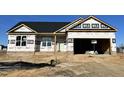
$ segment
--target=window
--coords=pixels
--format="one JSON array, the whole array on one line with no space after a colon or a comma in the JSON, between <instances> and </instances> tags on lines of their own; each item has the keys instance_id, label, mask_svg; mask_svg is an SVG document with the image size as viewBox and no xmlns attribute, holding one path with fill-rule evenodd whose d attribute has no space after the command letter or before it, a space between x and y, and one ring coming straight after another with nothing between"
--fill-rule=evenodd
<instances>
[{"instance_id":1,"label":"window","mask_svg":"<svg viewBox=\"0 0 124 93\"><path fill-rule=\"evenodd\" d=\"M99 24L92 24L92 28L99 28Z\"/></svg>"},{"instance_id":2,"label":"window","mask_svg":"<svg viewBox=\"0 0 124 93\"><path fill-rule=\"evenodd\" d=\"M26 46L26 36L17 36L16 39L16 46Z\"/></svg>"},{"instance_id":3,"label":"window","mask_svg":"<svg viewBox=\"0 0 124 93\"><path fill-rule=\"evenodd\" d=\"M43 47L47 46L46 45L46 41L43 41L42 44Z\"/></svg>"},{"instance_id":4,"label":"window","mask_svg":"<svg viewBox=\"0 0 124 93\"><path fill-rule=\"evenodd\" d=\"M107 26L102 24L101 23L101 28L107 28Z\"/></svg>"},{"instance_id":5,"label":"window","mask_svg":"<svg viewBox=\"0 0 124 93\"><path fill-rule=\"evenodd\" d=\"M116 39L114 37L112 40L112 43L116 43Z\"/></svg>"},{"instance_id":6,"label":"window","mask_svg":"<svg viewBox=\"0 0 124 93\"><path fill-rule=\"evenodd\" d=\"M83 28L90 28L90 24L83 24Z\"/></svg>"},{"instance_id":7,"label":"window","mask_svg":"<svg viewBox=\"0 0 124 93\"><path fill-rule=\"evenodd\" d=\"M78 29L81 28L81 25L79 25L74 28L74 29Z\"/></svg>"},{"instance_id":8,"label":"window","mask_svg":"<svg viewBox=\"0 0 124 93\"><path fill-rule=\"evenodd\" d=\"M26 46L26 36L22 36L22 46Z\"/></svg>"},{"instance_id":9,"label":"window","mask_svg":"<svg viewBox=\"0 0 124 93\"><path fill-rule=\"evenodd\" d=\"M48 41L47 44L47 46L51 46L51 41Z\"/></svg>"},{"instance_id":10,"label":"window","mask_svg":"<svg viewBox=\"0 0 124 93\"><path fill-rule=\"evenodd\" d=\"M46 46L50 47L51 45L51 40L52 42L51 38L47 37L43 37L45 38L42 38L42 46L44 47L48 47Z\"/></svg>"},{"instance_id":11,"label":"window","mask_svg":"<svg viewBox=\"0 0 124 93\"><path fill-rule=\"evenodd\" d=\"M16 39L16 46L20 46L21 44L21 36L17 36Z\"/></svg>"}]
</instances>

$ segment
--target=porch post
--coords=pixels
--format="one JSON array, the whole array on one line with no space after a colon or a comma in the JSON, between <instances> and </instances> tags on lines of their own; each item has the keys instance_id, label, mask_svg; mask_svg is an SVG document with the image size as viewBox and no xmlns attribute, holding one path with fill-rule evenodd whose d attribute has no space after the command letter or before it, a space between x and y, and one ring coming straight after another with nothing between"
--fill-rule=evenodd
<instances>
[{"instance_id":1,"label":"porch post","mask_svg":"<svg viewBox=\"0 0 124 93\"><path fill-rule=\"evenodd\" d=\"M56 33L54 33L54 51L55 61L57 61L56 49Z\"/></svg>"},{"instance_id":2,"label":"porch post","mask_svg":"<svg viewBox=\"0 0 124 93\"><path fill-rule=\"evenodd\" d=\"M110 37L110 46L109 47L110 55L112 54L112 50L111 47L112 49L111 39Z\"/></svg>"}]
</instances>

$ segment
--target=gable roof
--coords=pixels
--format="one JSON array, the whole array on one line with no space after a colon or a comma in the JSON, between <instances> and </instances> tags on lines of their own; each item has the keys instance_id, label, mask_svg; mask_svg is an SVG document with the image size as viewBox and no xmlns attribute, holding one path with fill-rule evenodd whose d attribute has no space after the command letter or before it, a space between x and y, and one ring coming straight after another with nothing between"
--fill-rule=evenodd
<instances>
[{"instance_id":1,"label":"gable roof","mask_svg":"<svg viewBox=\"0 0 124 93\"><path fill-rule=\"evenodd\" d=\"M107 24L94 16L90 16L84 19L80 18L72 22L20 22L18 23L9 30L8 29L8 33L13 33L11 32L17 33L19 32L13 32L23 26L27 27L29 29L33 32L38 33L48 33L59 32L63 31L66 32L66 30L69 31L79 31L77 30L82 31L110 31L108 32L113 31L113 32L117 31L116 29L108 24ZM88 20L91 19L91 18L110 28L111 29L72 29L75 27Z\"/></svg>"},{"instance_id":2,"label":"gable roof","mask_svg":"<svg viewBox=\"0 0 124 93\"><path fill-rule=\"evenodd\" d=\"M16 29L15 28L17 29L21 26L24 25L39 33L43 33L46 32L44 33L48 32L51 33L56 31L57 30L70 23L71 22L20 22L18 23L10 29L9 28L8 33L14 32L12 31ZM18 28L16 28L16 27L17 27Z\"/></svg>"},{"instance_id":3,"label":"gable roof","mask_svg":"<svg viewBox=\"0 0 124 93\"><path fill-rule=\"evenodd\" d=\"M67 28L72 25L75 24L77 24L77 21L79 23L83 21L83 18L80 17L79 19L73 21L61 28L56 31L56 32L60 32L62 30ZM70 27L70 28L71 28L72 27Z\"/></svg>"},{"instance_id":4,"label":"gable roof","mask_svg":"<svg viewBox=\"0 0 124 93\"><path fill-rule=\"evenodd\" d=\"M117 29L111 26L103 21L99 19L94 16L90 16L86 18L82 21L82 23L90 19L92 18L93 19L105 25L106 26L107 26L111 29L80 29L83 30L88 31L86 30L90 31L91 30L95 31L99 30L97 31L102 30L100 31L104 30L113 31L117 31ZM71 32L72 29L80 24L81 24L81 23L77 23L79 24L73 25L74 26L69 29ZM76 30L76 29L75 28L75 30ZM78 29L77 28L77 30L78 30Z\"/></svg>"}]
</instances>

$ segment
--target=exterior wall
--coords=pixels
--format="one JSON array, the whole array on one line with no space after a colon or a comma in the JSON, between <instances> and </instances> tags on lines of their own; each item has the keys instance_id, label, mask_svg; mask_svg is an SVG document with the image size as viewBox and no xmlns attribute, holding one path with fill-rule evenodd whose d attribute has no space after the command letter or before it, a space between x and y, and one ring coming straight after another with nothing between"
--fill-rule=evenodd
<instances>
[{"instance_id":1,"label":"exterior wall","mask_svg":"<svg viewBox=\"0 0 124 93\"><path fill-rule=\"evenodd\" d=\"M117 50L116 45L116 43L113 43L112 38L110 40L111 45L110 43L111 47L112 54L115 54Z\"/></svg>"},{"instance_id":2,"label":"exterior wall","mask_svg":"<svg viewBox=\"0 0 124 93\"><path fill-rule=\"evenodd\" d=\"M36 40L38 43L36 45L36 51L45 52L54 52L54 36L38 36L37 35ZM60 52L66 51L66 43L65 42L66 38L62 36L57 36L57 42L56 47L57 45L57 51L61 51ZM47 47L42 46L43 40L41 40L45 37L51 38L51 46L45 46Z\"/></svg>"},{"instance_id":3,"label":"exterior wall","mask_svg":"<svg viewBox=\"0 0 124 93\"><path fill-rule=\"evenodd\" d=\"M58 36L57 39L57 51L62 52L66 51L67 50L66 43L66 37L64 36Z\"/></svg>"},{"instance_id":4,"label":"exterior wall","mask_svg":"<svg viewBox=\"0 0 124 93\"><path fill-rule=\"evenodd\" d=\"M54 41L52 36L37 36L36 41L39 43L36 43L36 50L39 52L50 52L54 51ZM42 46L43 40L41 40L45 37L51 38L51 46L45 47Z\"/></svg>"},{"instance_id":5,"label":"exterior wall","mask_svg":"<svg viewBox=\"0 0 124 93\"><path fill-rule=\"evenodd\" d=\"M15 40L15 43L13 44L8 43L8 47L7 51L10 52L27 52L25 51L30 52L35 52L33 51L42 52L54 52L54 37L52 36L42 36L28 35L8 35L8 39L10 43L10 40ZM33 40L36 41L32 44L26 44L26 46L16 46L16 36L27 36L27 40ZM62 51L66 51L66 46L65 39L66 41L65 37L61 36L58 36L57 39L57 45L56 43L57 47L57 51L64 52ZM42 42L42 38L44 38L45 37L50 37L52 41L51 42L51 46L45 47L42 46L43 40Z\"/></svg>"},{"instance_id":6,"label":"exterior wall","mask_svg":"<svg viewBox=\"0 0 124 93\"><path fill-rule=\"evenodd\" d=\"M74 48L73 44L74 46L73 41L73 39L76 38L80 38L84 39L82 38L96 39L110 39L111 50L112 52L116 52L116 43L114 43L113 44L112 39L115 39L115 32L68 32L67 37L67 39L70 39L71 43L70 41L67 45L67 51L73 51L73 46Z\"/></svg>"},{"instance_id":7,"label":"exterior wall","mask_svg":"<svg viewBox=\"0 0 124 93\"><path fill-rule=\"evenodd\" d=\"M35 39L35 35L8 35L8 40L10 41L11 40L15 40L16 41L16 36L27 36L27 40L33 40L34 42L33 44L26 44L26 46L16 46L16 43L15 41L15 44L12 44L8 43L8 46L7 51L10 52L27 52L25 51L34 52L35 50Z\"/></svg>"},{"instance_id":8,"label":"exterior wall","mask_svg":"<svg viewBox=\"0 0 124 93\"><path fill-rule=\"evenodd\" d=\"M2 45L0 45L0 50L2 50Z\"/></svg>"},{"instance_id":9,"label":"exterior wall","mask_svg":"<svg viewBox=\"0 0 124 93\"><path fill-rule=\"evenodd\" d=\"M73 47L74 43L73 42L74 38L80 38L84 39L82 38L97 39L110 39L111 50L112 52L116 52L116 43L113 43L113 39L115 39L115 33L113 32L68 32L67 35L67 44L66 41L66 37L64 36L57 36L57 51L64 52L64 51L68 51L73 52L74 46ZM22 52L26 51L33 52L39 50L37 51L44 52L54 52L54 36L43 36L35 37L35 35L25 35L23 36L27 36L27 40L32 40L37 41L32 44L28 44L25 46L16 46L16 42L15 44L10 44L9 42L8 47L7 51L10 52L17 52L22 51ZM43 41L42 40L43 37L51 37L51 46L49 47L43 47L42 44ZM17 35L8 35L8 40L16 40L16 36L19 36ZM38 40L39 44L36 43Z\"/></svg>"}]
</instances>

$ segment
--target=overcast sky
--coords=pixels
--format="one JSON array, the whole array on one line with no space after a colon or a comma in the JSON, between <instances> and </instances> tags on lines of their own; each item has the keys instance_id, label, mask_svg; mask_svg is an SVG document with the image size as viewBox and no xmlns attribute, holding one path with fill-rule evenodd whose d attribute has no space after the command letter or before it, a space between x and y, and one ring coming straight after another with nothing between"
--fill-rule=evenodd
<instances>
[{"instance_id":1,"label":"overcast sky","mask_svg":"<svg viewBox=\"0 0 124 93\"><path fill-rule=\"evenodd\" d=\"M7 36L6 32L13 26L17 24L16 23L23 21L40 21L55 22L70 22L75 20L80 17L84 18L88 17L87 15L83 16L85 15L40 15L42 16L38 15L39 16L31 15L19 15L21 16L17 15L12 15L14 16L10 15L1 15L0 18L0 44L7 45ZM118 31L116 33L116 38L117 44L118 46L123 43L124 45L124 16L120 15L122 16L118 15L120 16L116 15L98 15L100 16L95 16L98 18L109 24L114 27L117 28Z\"/></svg>"}]
</instances>

